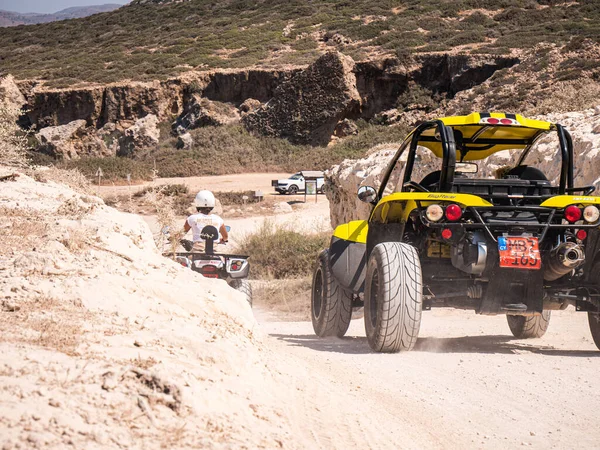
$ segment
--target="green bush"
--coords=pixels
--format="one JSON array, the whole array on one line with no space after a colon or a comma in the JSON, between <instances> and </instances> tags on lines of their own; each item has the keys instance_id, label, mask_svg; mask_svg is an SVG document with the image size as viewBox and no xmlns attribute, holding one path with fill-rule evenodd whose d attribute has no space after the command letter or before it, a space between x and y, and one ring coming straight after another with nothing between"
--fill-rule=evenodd
<instances>
[{"instance_id":1,"label":"green bush","mask_svg":"<svg viewBox=\"0 0 600 450\"><path fill-rule=\"evenodd\" d=\"M326 233L314 234L305 234L265 221L256 232L245 237L240 244L239 252L250 256L252 278L273 278L277 279L299 277L309 275L312 271L319 252L328 245L330 235Z\"/></svg>"}]
</instances>

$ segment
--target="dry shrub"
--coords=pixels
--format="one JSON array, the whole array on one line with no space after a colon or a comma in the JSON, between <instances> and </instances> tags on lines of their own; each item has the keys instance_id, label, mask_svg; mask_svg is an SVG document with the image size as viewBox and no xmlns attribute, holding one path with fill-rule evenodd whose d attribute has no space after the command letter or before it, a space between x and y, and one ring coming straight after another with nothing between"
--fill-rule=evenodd
<instances>
[{"instance_id":1,"label":"dry shrub","mask_svg":"<svg viewBox=\"0 0 600 450\"><path fill-rule=\"evenodd\" d=\"M254 304L265 310L277 312L278 319L298 321L305 320L310 320L310 311L311 277L305 277L297 279L271 280L260 282L256 282L253 286L253 292Z\"/></svg>"},{"instance_id":2,"label":"dry shrub","mask_svg":"<svg viewBox=\"0 0 600 450\"><path fill-rule=\"evenodd\" d=\"M74 253L80 253L85 250L89 247L89 235L84 228L71 228L66 231L64 236L59 241L69 250Z\"/></svg>"},{"instance_id":3,"label":"dry shrub","mask_svg":"<svg viewBox=\"0 0 600 450\"><path fill-rule=\"evenodd\" d=\"M33 248L41 242L48 233L50 229L48 217L40 212L32 209L17 209L0 207L0 255L5 255L9 254L13 251L21 251Z\"/></svg>"},{"instance_id":4,"label":"dry shrub","mask_svg":"<svg viewBox=\"0 0 600 450\"><path fill-rule=\"evenodd\" d=\"M21 112L19 108L6 102L0 101L0 160L4 165L17 166L25 166L27 162L26 152L27 150L27 139L25 133L17 126L17 121Z\"/></svg>"},{"instance_id":5,"label":"dry shrub","mask_svg":"<svg viewBox=\"0 0 600 450\"><path fill-rule=\"evenodd\" d=\"M57 210L57 215L79 220L81 219L90 212L94 209L94 205L90 206L83 204L75 197L65 200Z\"/></svg>"},{"instance_id":6,"label":"dry shrub","mask_svg":"<svg viewBox=\"0 0 600 450\"><path fill-rule=\"evenodd\" d=\"M148 191L144 197L144 201L149 204L155 209L158 223L161 230L168 229L170 237L170 252L175 253L179 241L183 236L183 229L176 224L175 197L166 195L159 189ZM154 240L158 248L162 248L165 237L161 232Z\"/></svg>"},{"instance_id":7,"label":"dry shrub","mask_svg":"<svg viewBox=\"0 0 600 450\"><path fill-rule=\"evenodd\" d=\"M49 167L45 168L35 168L32 173L32 176L36 181L44 183L53 182L65 185L77 192L85 194L92 194L93 192L92 186L89 180L79 171L75 169L61 169L54 167Z\"/></svg>"},{"instance_id":8,"label":"dry shrub","mask_svg":"<svg viewBox=\"0 0 600 450\"><path fill-rule=\"evenodd\" d=\"M239 253L250 255L252 267L251 275L255 278L277 278L275 279L302 277L311 274L318 254L327 245L330 237L329 233L305 234L294 231L285 226L275 224L269 221L264 221L260 228L254 233L245 236L240 243Z\"/></svg>"},{"instance_id":9,"label":"dry shrub","mask_svg":"<svg viewBox=\"0 0 600 450\"><path fill-rule=\"evenodd\" d=\"M5 342L24 342L54 349L67 354L74 354L83 334L82 324L89 312L70 303L61 301L55 298L44 296L40 296L35 298L22 301L9 309L4 309L0 323L0 335Z\"/></svg>"}]
</instances>

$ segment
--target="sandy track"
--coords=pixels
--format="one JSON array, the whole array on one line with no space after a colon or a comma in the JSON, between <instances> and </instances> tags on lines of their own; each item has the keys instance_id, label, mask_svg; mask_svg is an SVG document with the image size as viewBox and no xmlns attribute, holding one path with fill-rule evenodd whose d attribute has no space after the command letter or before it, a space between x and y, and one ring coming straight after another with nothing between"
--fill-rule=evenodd
<instances>
[{"instance_id":1,"label":"sandy track","mask_svg":"<svg viewBox=\"0 0 600 450\"><path fill-rule=\"evenodd\" d=\"M273 322L266 314L256 311L257 317L270 337L269 344L285 377L294 402L288 403L284 410L298 438L298 446L305 448L351 448L355 446L374 448L507 448L526 446L537 448L598 448L600 413L600 353L591 341L586 315L572 311L554 313L548 334L543 339L527 340L512 339L504 316L485 317L462 311L437 310L424 314L420 338L414 352L388 355L371 353L366 341L362 319L353 321L347 337L320 339L315 336L309 322Z\"/></svg>"}]
</instances>

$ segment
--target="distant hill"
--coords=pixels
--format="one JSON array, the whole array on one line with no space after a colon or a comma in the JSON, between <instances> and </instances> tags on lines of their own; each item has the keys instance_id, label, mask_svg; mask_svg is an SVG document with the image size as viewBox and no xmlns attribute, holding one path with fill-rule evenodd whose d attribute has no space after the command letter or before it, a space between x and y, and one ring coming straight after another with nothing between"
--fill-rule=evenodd
<instances>
[{"instance_id":1,"label":"distant hill","mask_svg":"<svg viewBox=\"0 0 600 450\"><path fill-rule=\"evenodd\" d=\"M187 71L217 68L284 67L309 63L328 50L337 49L358 61L400 56L402 60L412 53L496 54L517 56L524 50L545 42L564 45L574 38L600 42L600 0L565 1L561 0L294 0L135 0L128 5L108 13L79 19L24 27L0 28L0 72L13 74L17 79L34 78L46 80L51 87L71 86L79 82L104 83L126 79L139 80L164 79Z\"/></svg>"},{"instance_id":2,"label":"distant hill","mask_svg":"<svg viewBox=\"0 0 600 450\"><path fill-rule=\"evenodd\" d=\"M52 14L26 13L20 13L0 10L0 27L8 27L22 25L28 25L45 23L69 19L82 18L99 13L112 11L122 6L118 4L105 4L101 5L76 7L67 8Z\"/></svg>"}]
</instances>

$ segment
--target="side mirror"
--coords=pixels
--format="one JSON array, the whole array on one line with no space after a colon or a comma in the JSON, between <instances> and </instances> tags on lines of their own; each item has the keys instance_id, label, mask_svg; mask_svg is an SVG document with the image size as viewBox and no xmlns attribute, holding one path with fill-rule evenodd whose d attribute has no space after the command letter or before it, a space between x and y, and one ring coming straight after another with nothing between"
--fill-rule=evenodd
<instances>
[{"instance_id":1,"label":"side mirror","mask_svg":"<svg viewBox=\"0 0 600 450\"><path fill-rule=\"evenodd\" d=\"M369 186L363 186L359 188L357 195L359 200L364 202L367 203L373 204L376 202L377 198L377 193L373 187Z\"/></svg>"}]
</instances>

